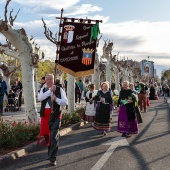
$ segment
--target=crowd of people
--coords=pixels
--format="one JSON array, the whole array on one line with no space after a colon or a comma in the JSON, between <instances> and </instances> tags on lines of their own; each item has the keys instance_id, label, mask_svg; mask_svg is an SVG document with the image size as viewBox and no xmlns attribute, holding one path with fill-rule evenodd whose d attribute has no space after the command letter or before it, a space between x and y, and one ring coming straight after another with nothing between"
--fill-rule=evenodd
<instances>
[{"instance_id":1,"label":"crowd of people","mask_svg":"<svg viewBox=\"0 0 170 170\"><path fill-rule=\"evenodd\" d=\"M75 102L80 105L81 100L85 100L86 103L84 115L84 120L88 122L93 129L101 132L101 135L104 136L111 130L111 121L113 112L115 108L118 116L117 127L117 132L121 133L121 137L129 137L133 134L137 134L139 130L138 129L138 124L143 122L142 117L142 112L147 112L147 107L150 106L150 100L158 100L160 96L164 96L164 102L166 103L168 99L170 91L167 84L162 85L157 85L157 82L148 84L141 82L135 82L135 84L125 81L121 84L121 88L120 92L116 91L114 83L109 84L109 82L102 82L99 89L95 89L95 85L88 80L84 81L80 80L77 82L75 82ZM62 84L59 79L54 80L54 75L49 74L42 78L41 85L38 91L38 99L41 103L40 114L41 119L40 124L40 129L38 137L38 144L43 137L48 147L48 158L52 166L56 166L56 157L58 152L59 140L59 131L61 123L62 116L62 112L60 106L68 105L67 92L67 83L66 79ZM22 83L18 77L7 94L7 86L5 80L4 82L3 77L0 73L0 114L3 110L3 98L6 93L9 99L8 104L12 106L12 102L11 98L18 96L18 106L21 107ZM114 105L113 95L118 95L118 100L116 105Z\"/></svg>"},{"instance_id":2,"label":"crowd of people","mask_svg":"<svg viewBox=\"0 0 170 170\"><path fill-rule=\"evenodd\" d=\"M147 112L147 107L150 106L150 100L158 100L160 96L164 96L164 102L167 102L169 95L169 88L167 84L160 86L157 85L157 82L148 85L143 82L135 82L135 84L129 83L128 81L124 81L121 85L121 90L118 95L119 95L116 111L118 115L118 122L117 131L122 133L122 137L126 137L132 134L138 134L138 124L143 122L142 117L142 112ZM89 122L94 129L102 131L102 134L105 135L110 131L110 123L111 115L115 106L113 106L114 101L113 103L114 87L112 91L112 89L108 82L103 82L100 89L96 90L94 84L89 84L87 93L85 95L86 104L85 113L85 120Z\"/></svg>"},{"instance_id":3,"label":"crowd of people","mask_svg":"<svg viewBox=\"0 0 170 170\"><path fill-rule=\"evenodd\" d=\"M20 80L21 79L17 77L15 80L15 81L13 85L11 85L10 89L7 89L7 85L5 81L3 80L3 76L4 75L0 74L0 114L1 116L4 110L4 97L6 94L7 100L7 105L5 106L13 106L18 108L18 110L21 110L22 98L22 88L23 90L22 84ZM17 98L17 102L16 100Z\"/></svg>"}]
</instances>

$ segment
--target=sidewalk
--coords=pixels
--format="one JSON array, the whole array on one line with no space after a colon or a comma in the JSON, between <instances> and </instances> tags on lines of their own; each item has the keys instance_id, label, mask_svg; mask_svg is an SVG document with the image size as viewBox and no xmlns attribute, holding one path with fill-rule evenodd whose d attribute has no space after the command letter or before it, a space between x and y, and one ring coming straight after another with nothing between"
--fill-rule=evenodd
<instances>
[{"instance_id":1,"label":"sidewalk","mask_svg":"<svg viewBox=\"0 0 170 170\"><path fill-rule=\"evenodd\" d=\"M21 108L21 111L15 111L3 112L2 117L5 122L5 120L12 121L17 121L26 120L25 108L24 103ZM37 102L36 104L37 112L37 120L41 119L40 118L40 114L38 113L40 109L41 105L41 102ZM75 104L75 108L77 109L83 107L85 107L85 101L83 100L81 100L81 104ZM66 107L62 107L61 105L61 110L64 112L66 112L66 108L65 110Z\"/></svg>"}]
</instances>

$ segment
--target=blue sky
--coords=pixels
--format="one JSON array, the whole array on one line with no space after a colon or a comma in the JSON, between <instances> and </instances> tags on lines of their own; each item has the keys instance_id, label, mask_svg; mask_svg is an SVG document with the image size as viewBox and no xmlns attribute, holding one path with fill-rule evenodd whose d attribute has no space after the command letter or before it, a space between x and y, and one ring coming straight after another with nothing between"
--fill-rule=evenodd
<instances>
[{"instance_id":1,"label":"blue sky","mask_svg":"<svg viewBox=\"0 0 170 170\"><path fill-rule=\"evenodd\" d=\"M18 28L24 27L29 37L32 35L36 38L36 43L45 51L46 57L55 58L56 46L45 38L43 26L41 19L43 17L47 25L55 34L58 30L58 21L54 18L60 15L61 8L64 8L64 17L70 17L83 18L102 19L103 23L99 25L104 38L101 39L98 51L99 54L102 54L103 39L111 39L114 43L113 54L120 52L120 56L124 56L137 61L141 61L143 59L147 59L147 56L150 56L150 60L154 61L159 77L162 69L169 69L170 51L169 45L170 43L170 1L168 0L119 0L52 0L48 1L44 0L29 0L25 1L21 0L12 0L9 5L8 12L13 8L15 14L20 7L19 14L14 24L14 28L18 29ZM0 0L0 17L4 20L4 12L5 0ZM0 42L4 43L4 38L0 33Z\"/></svg>"}]
</instances>

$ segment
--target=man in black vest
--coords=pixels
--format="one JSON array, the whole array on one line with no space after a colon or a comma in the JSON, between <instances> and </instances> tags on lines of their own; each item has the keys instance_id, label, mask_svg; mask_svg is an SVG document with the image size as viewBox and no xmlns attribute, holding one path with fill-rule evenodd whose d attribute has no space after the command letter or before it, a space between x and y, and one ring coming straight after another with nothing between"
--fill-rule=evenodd
<instances>
[{"instance_id":1,"label":"man in black vest","mask_svg":"<svg viewBox=\"0 0 170 170\"><path fill-rule=\"evenodd\" d=\"M58 152L59 136L59 130L61 123L61 117L62 117L60 109L60 105L67 105L68 103L68 99L67 101L66 95L63 89L60 87L54 85L54 76L51 74L50 74L45 77L46 82L46 86L42 86L44 87L40 90L40 92L38 96L38 100L42 102L40 111L41 121L40 133L39 136L43 135L45 137L47 145L48 145L48 154L51 165L55 166L56 164L56 157ZM50 131L50 136L48 139L48 131ZM49 121L49 125L48 123Z\"/></svg>"}]
</instances>

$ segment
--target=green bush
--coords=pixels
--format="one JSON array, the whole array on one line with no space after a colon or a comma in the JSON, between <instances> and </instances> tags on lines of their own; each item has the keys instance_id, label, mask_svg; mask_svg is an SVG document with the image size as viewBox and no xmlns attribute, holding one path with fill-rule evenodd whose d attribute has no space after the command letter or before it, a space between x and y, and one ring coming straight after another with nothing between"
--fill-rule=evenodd
<instances>
[{"instance_id":1,"label":"green bush","mask_svg":"<svg viewBox=\"0 0 170 170\"><path fill-rule=\"evenodd\" d=\"M81 109L77 109L76 111L69 113L65 113L62 115L61 126L66 126L70 124L72 124L78 122L82 119L84 112L84 108L79 108Z\"/></svg>"},{"instance_id":2,"label":"green bush","mask_svg":"<svg viewBox=\"0 0 170 170\"><path fill-rule=\"evenodd\" d=\"M0 118L0 148L4 149L7 148L15 148L24 146L26 144L30 141L34 141L36 140L39 133L39 124L29 124L26 122L19 122L11 121L13 122L8 121L4 122L2 118ZM69 113L65 113L62 115L61 126L63 126L64 127L77 122L81 121L82 117L84 113L84 108L80 108L74 112L67 114Z\"/></svg>"},{"instance_id":3,"label":"green bush","mask_svg":"<svg viewBox=\"0 0 170 170\"><path fill-rule=\"evenodd\" d=\"M28 142L28 141L32 141L36 140L39 132L39 125L32 124L28 124L25 122L3 122L2 118L1 120L0 118L0 148L13 148L22 146Z\"/></svg>"}]
</instances>

